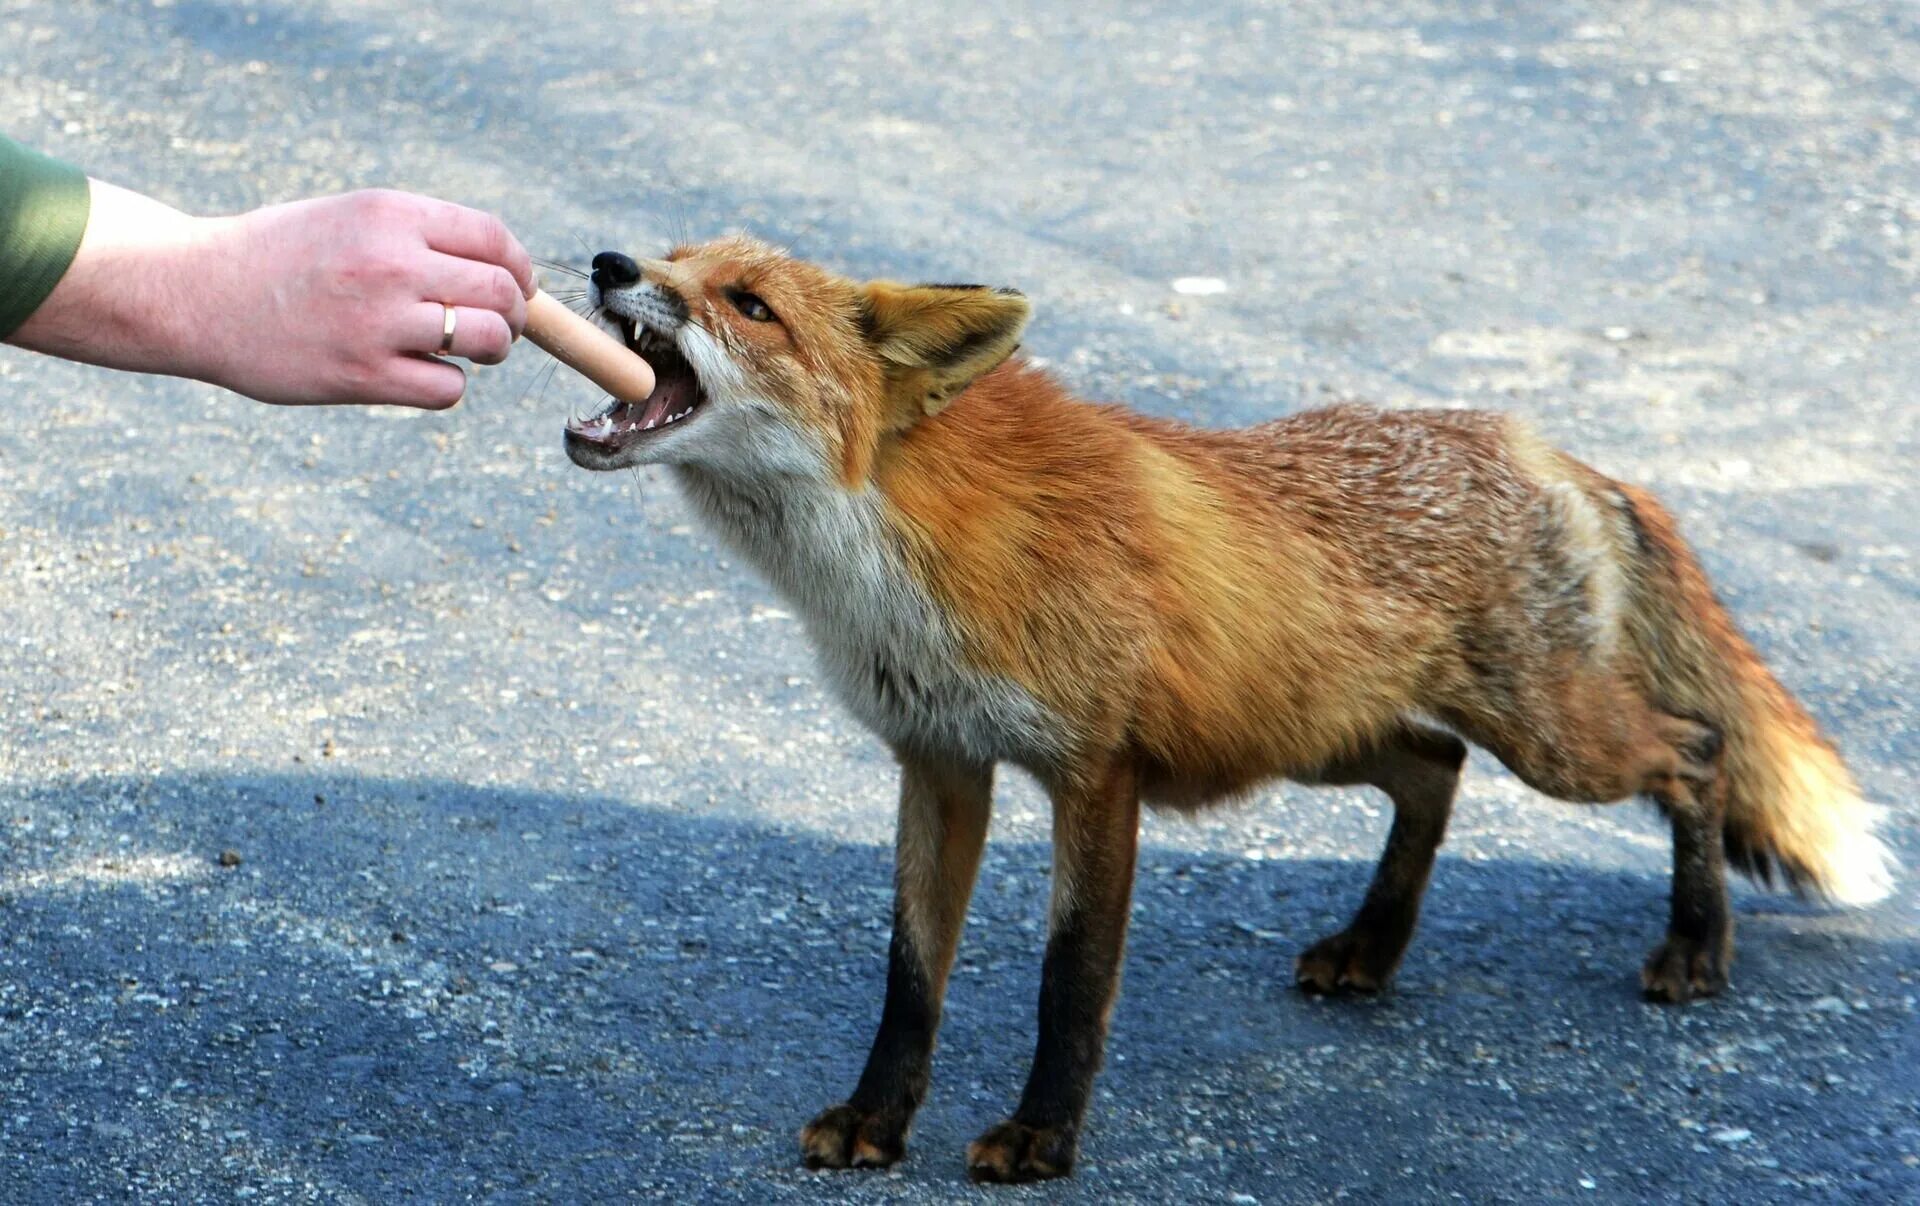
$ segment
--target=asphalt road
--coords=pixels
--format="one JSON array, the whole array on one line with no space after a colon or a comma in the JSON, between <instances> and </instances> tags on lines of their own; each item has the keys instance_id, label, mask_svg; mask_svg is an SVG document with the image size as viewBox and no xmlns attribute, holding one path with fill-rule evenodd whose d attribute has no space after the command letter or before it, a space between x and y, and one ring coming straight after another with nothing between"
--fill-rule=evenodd
<instances>
[{"instance_id":1,"label":"asphalt road","mask_svg":"<svg viewBox=\"0 0 1920 1206\"><path fill-rule=\"evenodd\" d=\"M1543 801L1476 759L1398 990L1376 1002L1310 1002L1289 987L1292 955L1356 904L1386 826L1380 798L1286 787L1198 822L1148 821L1126 979L1079 1177L1069 1186L989 1193L964 1183L961 1148L1013 1103L1030 1049L1047 876L1044 801L1008 777L913 1154L892 1174L810 1174L796 1167L795 1129L850 1086L880 1007L893 787L885 751L823 697L793 618L698 529L664 477L580 474L560 453L561 419L594 398L526 353L476 376L470 402L449 416L268 410L199 385L119 376L0 351L0 1201L1162 1201L1913 1200L1920 1195L1920 894L1847 915L1742 890L1737 981L1725 999L1679 1011L1640 1002L1633 973L1664 922L1666 839L1642 809L1586 811ZM496 209L538 254L572 260L745 226L849 272L1015 284L1037 303L1027 347L1083 393L1216 425L1254 421L1335 396L1516 411L1595 464L1668 498L1756 642L1837 738L1914 862L1920 671L1920 259L1920 18L1903 3L1109 4L758 3L0 2L0 129L203 213L366 184L415 187Z\"/></svg>"}]
</instances>

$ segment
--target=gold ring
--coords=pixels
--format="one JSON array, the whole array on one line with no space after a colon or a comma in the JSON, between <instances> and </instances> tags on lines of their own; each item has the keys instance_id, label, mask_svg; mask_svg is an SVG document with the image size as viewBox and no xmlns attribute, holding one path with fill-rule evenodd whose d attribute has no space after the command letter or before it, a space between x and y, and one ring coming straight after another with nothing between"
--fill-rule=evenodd
<instances>
[{"instance_id":1,"label":"gold ring","mask_svg":"<svg viewBox=\"0 0 1920 1206\"><path fill-rule=\"evenodd\" d=\"M443 304L444 315L442 337L437 354L444 355L451 353L454 340L457 320L456 310L451 306Z\"/></svg>"}]
</instances>

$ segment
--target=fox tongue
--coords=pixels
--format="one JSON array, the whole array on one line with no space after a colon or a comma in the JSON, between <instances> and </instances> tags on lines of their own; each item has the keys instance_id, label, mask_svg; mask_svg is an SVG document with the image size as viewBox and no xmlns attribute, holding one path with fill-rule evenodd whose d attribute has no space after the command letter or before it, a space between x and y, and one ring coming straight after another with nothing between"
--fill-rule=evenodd
<instances>
[{"instance_id":1,"label":"fox tongue","mask_svg":"<svg viewBox=\"0 0 1920 1206\"><path fill-rule=\"evenodd\" d=\"M667 391L657 389L643 405L637 426L643 429L650 429L658 426L664 422L669 412L670 398L666 396Z\"/></svg>"},{"instance_id":2,"label":"fox tongue","mask_svg":"<svg viewBox=\"0 0 1920 1206\"><path fill-rule=\"evenodd\" d=\"M610 424L614 432L623 432L651 429L663 424L669 412L670 401L657 392L642 403L619 402L597 423Z\"/></svg>"}]
</instances>

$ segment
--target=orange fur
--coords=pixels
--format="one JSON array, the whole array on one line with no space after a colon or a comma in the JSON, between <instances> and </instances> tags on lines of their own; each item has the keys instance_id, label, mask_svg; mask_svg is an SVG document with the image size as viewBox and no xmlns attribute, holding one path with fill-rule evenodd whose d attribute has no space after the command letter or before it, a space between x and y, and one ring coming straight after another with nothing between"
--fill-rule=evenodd
<instances>
[{"instance_id":1,"label":"orange fur","mask_svg":"<svg viewBox=\"0 0 1920 1206\"><path fill-rule=\"evenodd\" d=\"M1356 745L1412 703L1403 673L1384 658L1327 668L1329 649L1420 648L1434 641L1433 625L1380 592L1366 607L1343 606L1354 588L1367 589L1336 552L1308 540L1296 521L1266 504L1268 491L1235 472L1253 450L1227 433L1205 435L1074 402L1042 373L1013 364L977 383L960 406L907 432L880 458L874 482L898 515L917 569L960 622L980 668L1018 681L1074 726L1083 749L1136 744L1150 771L1149 792L1191 802L1242 788L1258 778L1310 768Z\"/></svg>"}]
</instances>

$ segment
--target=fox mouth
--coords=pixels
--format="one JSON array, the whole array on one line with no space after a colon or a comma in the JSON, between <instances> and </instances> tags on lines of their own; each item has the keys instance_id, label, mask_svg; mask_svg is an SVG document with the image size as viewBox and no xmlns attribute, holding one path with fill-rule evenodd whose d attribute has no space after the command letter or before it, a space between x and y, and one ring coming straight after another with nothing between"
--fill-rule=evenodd
<instances>
[{"instance_id":1,"label":"fox mouth","mask_svg":"<svg viewBox=\"0 0 1920 1206\"><path fill-rule=\"evenodd\" d=\"M677 424L685 423L709 401L692 365L668 339L624 316L608 314L621 324L626 345L647 360L655 372L656 383L653 392L642 402L612 401L604 410L586 419L571 419L566 426L566 439L569 446L611 454L656 438Z\"/></svg>"}]
</instances>

